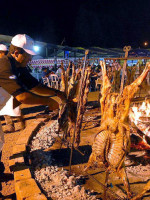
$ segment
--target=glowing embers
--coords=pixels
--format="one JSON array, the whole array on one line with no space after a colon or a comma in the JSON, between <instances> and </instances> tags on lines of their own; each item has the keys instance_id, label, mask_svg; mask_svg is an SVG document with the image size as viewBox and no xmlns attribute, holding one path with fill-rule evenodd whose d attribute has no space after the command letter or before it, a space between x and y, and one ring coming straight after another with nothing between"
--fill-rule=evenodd
<instances>
[{"instance_id":1,"label":"glowing embers","mask_svg":"<svg viewBox=\"0 0 150 200\"><path fill-rule=\"evenodd\" d=\"M131 107L129 114L129 117L132 123L133 121L134 123L139 130L143 132L146 136L150 137L150 100L145 100L142 104L141 106L141 104L137 104ZM143 139L146 137L142 136L144 137Z\"/></svg>"}]
</instances>

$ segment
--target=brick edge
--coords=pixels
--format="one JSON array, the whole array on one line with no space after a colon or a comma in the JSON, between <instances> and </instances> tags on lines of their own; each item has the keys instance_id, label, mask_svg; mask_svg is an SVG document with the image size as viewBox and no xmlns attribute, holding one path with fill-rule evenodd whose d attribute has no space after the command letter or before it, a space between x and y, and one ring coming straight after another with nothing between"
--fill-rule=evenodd
<instances>
[{"instance_id":1,"label":"brick edge","mask_svg":"<svg viewBox=\"0 0 150 200\"><path fill-rule=\"evenodd\" d=\"M13 154L10 158L9 161L9 165L10 169L14 174L15 189L17 200L36 200L38 199L43 200L47 200L46 196L42 193L35 180L33 179L31 174L30 169L25 163L24 157L26 153L28 144L29 144L30 140L35 132L37 132L38 129L48 121L48 119L42 119L37 119L32 123L32 127L30 127L30 125L23 130L20 135L16 143L13 148Z\"/></svg>"}]
</instances>

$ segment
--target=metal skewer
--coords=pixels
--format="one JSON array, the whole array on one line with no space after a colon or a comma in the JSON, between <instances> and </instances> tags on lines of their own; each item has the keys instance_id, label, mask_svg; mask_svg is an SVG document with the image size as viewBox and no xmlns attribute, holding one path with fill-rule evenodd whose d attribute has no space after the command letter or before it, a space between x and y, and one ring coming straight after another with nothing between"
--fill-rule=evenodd
<instances>
[{"instance_id":1,"label":"metal skewer","mask_svg":"<svg viewBox=\"0 0 150 200\"><path fill-rule=\"evenodd\" d=\"M87 56L89 52L90 51L86 50L85 53L84 63L82 71L81 81L80 85L79 94L79 98L77 106L77 110L79 110L80 100L82 89L83 80L84 80L85 69ZM71 173L71 169L72 157L74 145L75 135L77 123L77 121L76 119L75 127L74 131L73 136L71 147L70 157L69 166L69 175Z\"/></svg>"}]
</instances>

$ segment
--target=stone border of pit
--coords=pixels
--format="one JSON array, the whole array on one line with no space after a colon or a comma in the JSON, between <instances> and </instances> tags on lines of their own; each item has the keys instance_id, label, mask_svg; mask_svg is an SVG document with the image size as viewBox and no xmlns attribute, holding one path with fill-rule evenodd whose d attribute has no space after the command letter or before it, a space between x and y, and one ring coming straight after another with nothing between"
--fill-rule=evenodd
<instances>
[{"instance_id":1,"label":"stone border of pit","mask_svg":"<svg viewBox=\"0 0 150 200\"><path fill-rule=\"evenodd\" d=\"M46 196L42 193L36 182L32 176L30 170L29 166L26 163L26 159L28 147L30 140L33 136L39 129L39 128L45 124L49 119L41 118L39 119L35 119L35 121L30 123L32 123L32 125L28 124L28 125L21 133L16 143L13 148L13 153L9 160L9 165L10 169L14 174L15 189L17 200L36 200L38 199L43 200L47 200Z\"/></svg>"}]
</instances>

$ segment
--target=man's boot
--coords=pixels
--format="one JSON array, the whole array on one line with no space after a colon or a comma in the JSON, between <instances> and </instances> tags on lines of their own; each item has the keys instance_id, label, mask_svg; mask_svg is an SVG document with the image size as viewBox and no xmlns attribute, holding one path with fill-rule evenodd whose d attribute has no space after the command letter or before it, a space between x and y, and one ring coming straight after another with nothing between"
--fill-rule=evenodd
<instances>
[{"instance_id":1,"label":"man's boot","mask_svg":"<svg viewBox=\"0 0 150 200\"><path fill-rule=\"evenodd\" d=\"M1 162L2 151L1 153L0 151L0 177L2 175L5 169L3 162Z\"/></svg>"},{"instance_id":2,"label":"man's boot","mask_svg":"<svg viewBox=\"0 0 150 200\"><path fill-rule=\"evenodd\" d=\"M7 133L14 132L15 130L13 119L11 116L5 115L4 116L6 124L4 132Z\"/></svg>"},{"instance_id":3,"label":"man's boot","mask_svg":"<svg viewBox=\"0 0 150 200\"><path fill-rule=\"evenodd\" d=\"M23 130L25 127L25 122L22 114L21 116L15 117L16 122L17 121L15 125L15 130L18 131Z\"/></svg>"},{"instance_id":4,"label":"man's boot","mask_svg":"<svg viewBox=\"0 0 150 200\"><path fill-rule=\"evenodd\" d=\"M4 172L5 168L3 162L1 162L1 160L2 152L0 152L0 180L2 176L4 175ZM0 196L0 200L3 200L3 196L1 192L0 192ZM1 180L0 181L0 191L2 190L2 187Z\"/></svg>"}]
</instances>

